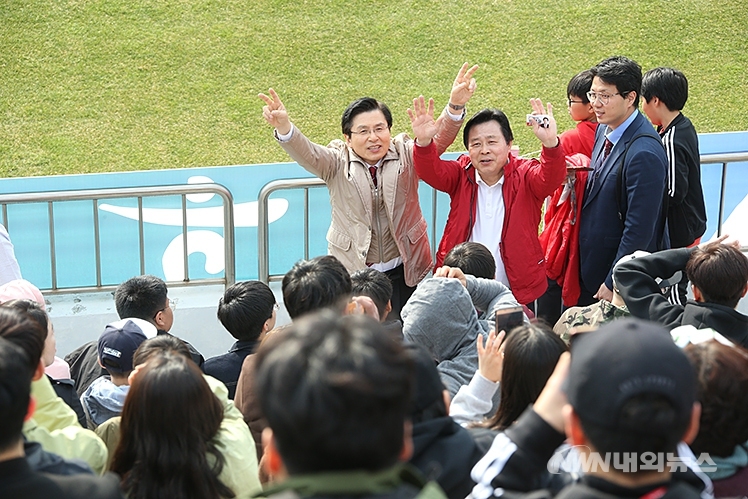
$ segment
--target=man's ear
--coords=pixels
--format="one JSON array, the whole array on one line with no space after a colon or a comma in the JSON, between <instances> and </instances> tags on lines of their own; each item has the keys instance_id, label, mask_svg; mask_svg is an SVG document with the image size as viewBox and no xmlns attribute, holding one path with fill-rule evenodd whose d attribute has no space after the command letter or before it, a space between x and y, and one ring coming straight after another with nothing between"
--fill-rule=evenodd
<instances>
[{"instance_id":1,"label":"man's ear","mask_svg":"<svg viewBox=\"0 0 748 499\"><path fill-rule=\"evenodd\" d=\"M692 292L694 296L694 300L697 302L703 302L703 297L698 287L692 284L691 286Z\"/></svg>"},{"instance_id":2,"label":"man's ear","mask_svg":"<svg viewBox=\"0 0 748 499\"><path fill-rule=\"evenodd\" d=\"M32 381L36 381L40 379L44 375L45 369L42 358L40 360L34 372L32 377Z\"/></svg>"},{"instance_id":3,"label":"man's ear","mask_svg":"<svg viewBox=\"0 0 748 499\"><path fill-rule=\"evenodd\" d=\"M267 427L262 431L262 442L264 454L262 461L265 473L271 477L285 476L286 472L281 456L276 446L274 436L271 428Z\"/></svg>"},{"instance_id":4,"label":"man's ear","mask_svg":"<svg viewBox=\"0 0 748 499\"><path fill-rule=\"evenodd\" d=\"M562 410L564 422L564 427L566 435L572 445L587 445L588 442L582 428L580 419L570 404L566 404Z\"/></svg>"},{"instance_id":5,"label":"man's ear","mask_svg":"<svg viewBox=\"0 0 748 499\"><path fill-rule=\"evenodd\" d=\"M36 400L32 394L29 399L29 403L26 416L25 415L24 422L25 422L32 418L36 408Z\"/></svg>"},{"instance_id":6,"label":"man's ear","mask_svg":"<svg viewBox=\"0 0 748 499\"><path fill-rule=\"evenodd\" d=\"M392 307L391 300L388 300L385 310L385 313L381 315L386 319L392 310ZM748 290L748 285L747 288Z\"/></svg>"},{"instance_id":7,"label":"man's ear","mask_svg":"<svg viewBox=\"0 0 748 499\"><path fill-rule=\"evenodd\" d=\"M405 462L409 461L413 454L414 448L412 437L412 424L410 420L406 420L404 423L403 441L403 445L398 458L401 462Z\"/></svg>"},{"instance_id":8,"label":"man's ear","mask_svg":"<svg viewBox=\"0 0 748 499\"><path fill-rule=\"evenodd\" d=\"M634 102L637 96L638 95L636 91L630 91L626 96L625 98L632 107L634 106Z\"/></svg>"},{"instance_id":9,"label":"man's ear","mask_svg":"<svg viewBox=\"0 0 748 499\"><path fill-rule=\"evenodd\" d=\"M688 427L682 439L685 443L690 445L695 439L698 434L700 423L701 410L701 406L699 402L694 402L691 415L691 419Z\"/></svg>"},{"instance_id":10,"label":"man's ear","mask_svg":"<svg viewBox=\"0 0 748 499\"><path fill-rule=\"evenodd\" d=\"M154 317L153 322L157 329L161 330L165 330L165 326L164 315L163 317L164 312L163 310L159 310Z\"/></svg>"}]
</instances>

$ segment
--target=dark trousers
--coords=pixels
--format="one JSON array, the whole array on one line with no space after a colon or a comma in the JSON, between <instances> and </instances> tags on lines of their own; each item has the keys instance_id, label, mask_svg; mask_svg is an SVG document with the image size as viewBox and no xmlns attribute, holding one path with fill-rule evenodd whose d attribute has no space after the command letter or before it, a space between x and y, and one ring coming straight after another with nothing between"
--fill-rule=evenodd
<instances>
[{"instance_id":1,"label":"dark trousers","mask_svg":"<svg viewBox=\"0 0 748 499\"><path fill-rule=\"evenodd\" d=\"M568 308L563 305L562 294L562 289L555 280L548 279L548 289L541 297L536 300L537 306L537 317L543 320L553 327L560 318L561 314ZM595 299L594 295L598 290L592 291L587 290L581 282L580 277L580 296L575 306L587 306L598 302L599 300Z\"/></svg>"},{"instance_id":2,"label":"dark trousers","mask_svg":"<svg viewBox=\"0 0 748 499\"><path fill-rule=\"evenodd\" d=\"M562 289L555 280L547 278L548 283L548 287L545 293L536 300L536 316L544 321L552 327L556 324L561 315L563 310L562 295Z\"/></svg>"},{"instance_id":3,"label":"dark trousers","mask_svg":"<svg viewBox=\"0 0 748 499\"><path fill-rule=\"evenodd\" d=\"M385 274L391 282L393 289L391 300L392 309L386 319L388 321L401 320L400 313L402 308L413 293L415 288L406 285L404 277L404 268L402 264L395 268L385 272Z\"/></svg>"}]
</instances>

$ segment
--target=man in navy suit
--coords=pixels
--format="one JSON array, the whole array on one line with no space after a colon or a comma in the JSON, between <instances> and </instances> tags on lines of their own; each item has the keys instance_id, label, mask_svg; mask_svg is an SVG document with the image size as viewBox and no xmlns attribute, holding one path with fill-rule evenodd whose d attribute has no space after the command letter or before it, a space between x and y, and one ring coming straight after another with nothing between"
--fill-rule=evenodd
<instances>
[{"instance_id":1,"label":"man in navy suit","mask_svg":"<svg viewBox=\"0 0 748 499\"><path fill-rule=\"evenodd\" d=\"M622 56L607 58L592 69L594 77L588 97L593 106L599 125L596 133L591 165L593 169L588 177L580 220L580 278L582 291L578 305L588 305L599 299L612 300L612 267L620 258L637 250L655 251L667 246L664 233L663 201L665 190L667 159L663 146L651 124L638 109L642 78L641 67L634 61Z\"/></svg>"}]
</instances>

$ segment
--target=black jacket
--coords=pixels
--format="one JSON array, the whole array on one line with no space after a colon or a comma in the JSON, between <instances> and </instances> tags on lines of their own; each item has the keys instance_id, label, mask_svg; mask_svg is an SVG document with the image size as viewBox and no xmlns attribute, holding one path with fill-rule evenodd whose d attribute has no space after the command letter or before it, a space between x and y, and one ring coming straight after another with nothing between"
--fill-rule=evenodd
<instances>
[{"instance_id":1,"label":"black jacket","mask_svg":"<svg viewBox=\"0 0 748 499\"><path fill-rule=\"evenodd\" d=\"M664 129L658 129L668 158L667 192L668 196L668 223L671 247L676 248L686 247L703 235L706 229L706 212L700 174L700 158L697 134L690 120L681 113Z\"/></svg>"},{"instance_id":2,"label":"black jacket","mask_svg":"<svg viewBox=\"0 0 748 499\"><path fill-rule=\"evenodd\" d=\"M678 271L683 271L693 249L682 248L664 251L626 261L615 268L615 278L618 290L633 316L658 322L670 329L684 325L691 325L698 329L709 328L713 329L734 342L748 348L748 317L732 308L711 303L688 301L685 306L670 303L667 297L661 293L657 278L668 279Z\"/></svg>"},{"instance_id":3,"label":"black jacket","mask_svg":"<svg viewBox=\"0 0 748 499\"><path fill-rule=\"evenodd\" d=\"M60 476L32 471L25 459L19 458L0 462L0 497L5 498L42 499L123 499L119 486L119 477L109 472L102 477L83 474L71 476Z\"/></svg>"},{"instance_id":4,"label":"black jacket","mask_svg":"<svg viewBox=\"0 0 748 499\"><path fill-rule=\"evenodd\" d=\"M95 473L86 462L78 459L70 460L64 459L58 455L44 450L39 442L31 442L24 439L24 453L29 467L34 471L47 473L57 475L68 475L87 474L92 475Z\"/></svg>"},{"instance_id":5,"label":"black jacket","mask_svg":"<svg viewBox=\"0 0 748 499\"><path fill-rule=\"evenodd\" d=\"M413 427L413 438L414 450L410 462L414 466L420 470L427 479L436 481L442 488L449 499L464 499L471 491L475 484L470 477L471 470L483 454L477 446L469 432L458 424L450 417L446 416L416 423Z\"/></svg>"},{"instance_id":6,"label":"black jacket","mask_svg":"<svg viewBox=\"0 0 748 499\"><path fill-rule=\"evenodd\" d=\"M229 399L234 400L236 392L237 384L244 360L248 355L252 354L258 345L258 341L236 341L228 353L213 357L206 360L203 367L205 374L209 375L224 383L229 392Z\"/></svg>"},{"instance_id":7,"label":"black jacket","mask_svg":"<svg viewBox=\"0 0 748 499\"><path fill-rule=\"evenodd\" d=\"M664 495L653 495L665 499L699 499L701 490L705 489L705 483L690 469L686 471L677 470L672 473L670 480L659 484L637 489L628 489L591 475L581 477L565 471L554 470L554 486L562 479L568 484L557 493L544 486L538 487L538 483L545 480L551 468L549 461L565 437L549 425L530 407L514 425L498 436L490 451L479 465L485 472L471 495L471 499L487 499L496 497L532 499L610 499L618 497L642 497L661 488ZM486 460L493 460L488 466Z\"/></svg>"}]
</instances>

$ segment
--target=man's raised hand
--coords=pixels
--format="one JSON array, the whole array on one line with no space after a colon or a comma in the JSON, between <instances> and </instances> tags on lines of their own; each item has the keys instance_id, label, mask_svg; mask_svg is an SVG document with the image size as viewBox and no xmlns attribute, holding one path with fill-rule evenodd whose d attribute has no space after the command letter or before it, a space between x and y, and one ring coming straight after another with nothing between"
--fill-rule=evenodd
<instances>
[{"instance_id":1,"label":"man's raised hand","mask_svg":"<svg viewBox=\"0 0 748 499\"><path fill-rule=\"evenodd\" d=\"M477 84L473 75L478 68L478 65L469 66L467 62L465 62L460 69L457 76L454 81L450 96L450 100L449 103L456 106L465 106L477 88ZM456 109L449 109L454 114L459 114Z\"/></svg>"},{"instance_id":2,"label":"man's raised hand","mask_svg":"<svg viewBox=\"0 0 748 499\"><path fill-rule=\"evenodd\" d=\"M438 124L434 119L434 100L430 98L427 105L424 97L420 96L417 98L413 99L413 109L408 109L407 112L410 119L414 135L418 145L424 147L429 145L436 134L438 130Z\"/></svg>"},{"instance_id":3,"label":"man's raised hand","mask_svg":"<svg viewBox=\"0 0 748 499\"><path fill-rule=\"evenodd\" d=\"M269 92L270 96L261 93L257 96L264 101L266 105L263 108L263 117L269 124L275 128L280 135L285 135L290 132L292 126L287 113L286 109L277 93L270 87Z\"/></svg>"},{"instance_id":4,"label":"man's raised hand","mask_svg":"<svg viewBox=\"0 0 748 499\"><path fill-rule=\"evenodd\" d=\"M529 100L533 110L532 115L548 115L548 126L546 127L540 125L535 120L531 120L527 123L533 127L533 131L537 137L545 147L550 148L556 147L559 143L556 120L553 116L553 107L549 102L547 105L547 111L545 110L541 99L534 98Z\"/></svg>"}]
</instances>

